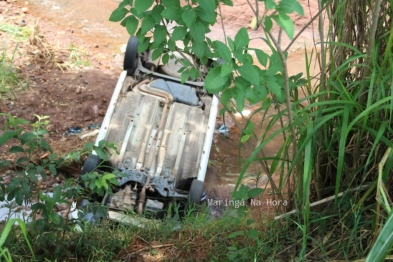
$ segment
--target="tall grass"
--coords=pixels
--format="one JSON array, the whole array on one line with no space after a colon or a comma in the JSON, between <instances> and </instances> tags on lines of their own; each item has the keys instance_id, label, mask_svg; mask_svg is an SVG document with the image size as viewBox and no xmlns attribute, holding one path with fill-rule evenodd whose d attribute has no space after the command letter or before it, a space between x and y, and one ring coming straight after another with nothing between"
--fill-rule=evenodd
<instances>
[{"instance_id":1,"label":"tall grass","mask_svg":"<svg viewBox=\"0 0 393 262\"><path fill-rule=\"evenodd\" d=\"M25 83L22 79L17 69L13 66L14 58L15 54L17 50L17 46L10 55L5 45L0 52L0 98L16 98L16 91L25 87Z\"/></svg>"},{"instance_id":2,"label":"tall grass","mask_svg":"<svg viewBox=\"0 0 393 262\"><path fill-rule=\"evenodd\" d=\"M244 164L240 177L242 177L251 163L270 160L269 176L279 172L278 184L272 186L279 190L278 195L282 197L289 197L293 202L294 210L286 215L277 217L289 229L301 232L298 239L295 243L285 240L286 235L282 235L282 245L286 246L302 260L329 259L347 259L365 258L375 242L385 255L389 253L391 245L383 245L384 241L377 239L380 232L385 241L390 240L388 231L391 227L391 222L381 231L384 223L391 212L392 168L393 153L391 155L393 128L392 122L393 104L393 61L391 51L393 41L392 20L392 7L389 1L375 1L333 0L320 7L326 9L329 22L329 28L327 36L320 30L321 41L315 45L320 47L305 55L307 72L304 79L289 78L291 100L290 107L277 104L275 116L269 118L264 116L261 121L269 123L253 152ZM265 145L275 137L282 134L287 139L274 157L259 157ZM311 75L311 62L319 57L321 75L315 76ZM286 124L290 109L293 113L293 125ZM280 130L274 132L272 128L277 123L283 125ZM290 130L296 130L296 144ZM319 19L320 23L325 19Z\"/></svg>"}]
</instances>

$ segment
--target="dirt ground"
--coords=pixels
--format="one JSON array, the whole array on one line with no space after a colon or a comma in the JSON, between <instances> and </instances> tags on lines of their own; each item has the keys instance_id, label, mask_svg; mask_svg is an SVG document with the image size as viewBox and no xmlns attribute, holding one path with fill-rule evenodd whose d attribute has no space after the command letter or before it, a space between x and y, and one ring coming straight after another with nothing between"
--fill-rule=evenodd
<instances>
[{"instance_id":1,"label":"dirt ground","mask_svg":"<svg viewBox=\"0 0 393 262\"><path fill-rule=\"evenodd\" d=\"M37 120L35 115L50 116L48 128L49 134L47 138L56 153L62 154L74 150L87 142L81 141L78 136L70 135L62 136L70 127L81 127L85 129L90 125L101 123L104 116L122 66L120 55L114 59L105 59L110 57L105 49L110 48L97 44L93 45L86 43L80 35L72 29L62 29L53 24L38 19L34 14L34 9L25 9L17 2L0 1L0 23L19 25L23 23L24 27L32 31L30 38L26 41L19 41L9 33L0 31L0 42L6 46L8 56L17 50L14 56L15 69L20 73L22 80L27 82L26 89L7 99L4 95L0 101L0 112L23 118L33 122ZM0 152L4 153L7 148L3 147ZM4 119L1 119L0 125L4 125ZM77 62L82 64L77 66Z\"/></svg>"}]
</instances>

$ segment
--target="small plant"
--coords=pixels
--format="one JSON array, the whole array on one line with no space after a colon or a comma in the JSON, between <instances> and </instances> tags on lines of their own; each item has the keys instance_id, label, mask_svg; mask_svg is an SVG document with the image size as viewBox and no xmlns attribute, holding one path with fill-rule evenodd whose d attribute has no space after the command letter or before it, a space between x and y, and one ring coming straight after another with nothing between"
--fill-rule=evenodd
<instances>
[{"instance_id":1,"label":"small plant","mask_svg":"<svg viewBox=\"0 0 393 262\"><path fill-rule=\"evenodd\" d=\"M13 66L13 62L17 47L16 45L11 57L8 56L7 49L6 47L3 47L0 54L0 99L4 97L11 98L16 98L16 90L20 89L25 87L25 82L21 78L19 74L17 69Z\"/></svg>"},{"instance_id":2,"label":"small plant","mask_svg":"<svg viewBox=\"0 0 393 262\"><path fill-rule=\"evenodd\" d=\"M33 258L35 260L35 256L32 248L27 236L27 231L26 224L20 219L10 219L6 224L4 228L0 237L0 258L2 258L6 261L8 262L12 262L12 258L10 252L7 248L4 247L4 244L11 230L15 223L18 223L23 235L26 242Z\"/></svg>"},{"instance_id":3,"label":"small plant","mask_svg":"<svg viewBox=\"0 0 393 262\"><path fill-rule=\"evenodd\" d=\"M4 23L5 22L0 22L0 31L4 32L10 35L11 35L12 39L16 41L22 41L20 42L26 41L28 40L32 33L32 32L31 28L27 27L18 26L10 24Z\"/></svg>"},{"instance_id":4,"label":"small plant","mask_svg":"<svg viewBox=\"0 0 393 262\"><path fill-rule=\"evenodd\" d=\"M65 65L66 66L71 68L85 66L90 66L91 64L88 58L88 53L84 50L71 43L68 49L69 53L69 58Z\"/></svg>"},{"instance_id":5,"label":"small plant","mask_svg":"<svg viewBox=\"0 0 393 262\"><path fill-rule=\"evenodd\" d=\"M14 201L18 206L31 203L32 213L26 221L32 241L34 251L42 253L46 256L61 256L68 245L73 244L65 240L65 234L81 221L70 219L68 215L72 210L72 202L87 197L79 181L72 178L55 187L52 194L46 193L39 187L40 179L45 181L48 175L57 175L57 169L63 165L71 156L75 158L79 154L69 154L64 158L54 154L50 146L43 137L48 133L45 128L49 123L48 117L36 115L37 121L32 124L22 118L16 118L9 114L0 114L7 118L4 128L4 134L0 136L0 145L9 145L9 154L16 154L15 161L5 160L0 160L0 167L13 171L9 174L13 177L8 185L0 184L0 200ZM115 175L107 173L102 176L94 173L83 176L81 181L90 187L91 193L102 195L107 192L111 194L110 186L117 183ZM85 150L95 149L103 158L109 151L107 147L110 143L102 142L98 147L90 143L86 145ZM65 217L59 214L56 210L58 206L64 204L69 208ZM94 211L105 217L107 213L105 208L101 206L93 206Z\"/></svg>"}]
</instances>

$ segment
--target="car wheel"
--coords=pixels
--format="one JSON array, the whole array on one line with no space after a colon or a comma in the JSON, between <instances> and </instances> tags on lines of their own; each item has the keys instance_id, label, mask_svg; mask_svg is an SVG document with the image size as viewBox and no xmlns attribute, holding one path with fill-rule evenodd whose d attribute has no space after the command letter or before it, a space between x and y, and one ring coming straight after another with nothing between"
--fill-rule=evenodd
<instances>
[{"instance_id":1,"label":"car wheel","mask_svg":"<svg viewBox=\"0 0 393 262\"><path fill-rule=\"evenodd\" d=\"M204 193L204 182L200 181L201 180L194 179L192 182L190 189L189 194L188 200L189 204L200 204Z\"/></svg>"},{"instance_id":2,"label":"car wheel","mask_svg":"<svg viewBox=\"0 0 393 262\"><path fill-rule=\"evenodd\" d=\"M99 156L91 154L87 157L87 158L82 167L81 175L83 175L90 172L94 171L99 165L102 161L102 160Z\"/></svg>"},{"instance_id":3,"label":"car wheel","mask_svg":"<svg viewBox=\"0 0 393 262\"><path fill-rule=\"evenodd\" d=\"M132 75L135 73L138 63L138 58L137 60L138 52L137 54L138 46L138 41L136 37L135 36L131 36L128 41L125 54L124 59L123 69L126 70L128 75Z\"/></svg>"}]
</instances>

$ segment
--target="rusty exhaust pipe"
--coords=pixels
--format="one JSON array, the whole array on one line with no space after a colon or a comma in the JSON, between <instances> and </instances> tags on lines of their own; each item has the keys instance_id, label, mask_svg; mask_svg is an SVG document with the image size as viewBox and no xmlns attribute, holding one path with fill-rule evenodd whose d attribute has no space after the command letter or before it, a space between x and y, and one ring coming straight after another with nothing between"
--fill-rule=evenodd
<instances>
[{"instance_id":1,"label":"rusty exhaust pipe","mask_svg":"<svg viewBox=\"0 0 393 262\"><path fill-rule=\"evenodd\" d=\"M139 194L138 199L139 197L137 212L139 216L143 216L142 215L144 204L146 201L146 189L149 184L151 179L151 175L149 170L147 170L147 177L146 182L142 188L141 192Z\"/></svg>"}]
</instances>

